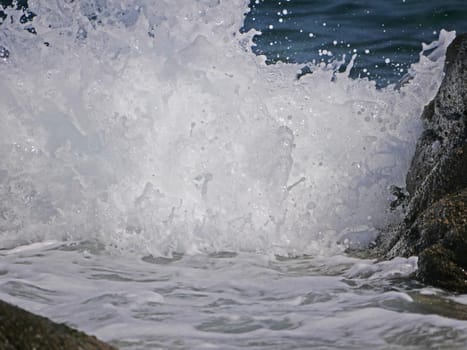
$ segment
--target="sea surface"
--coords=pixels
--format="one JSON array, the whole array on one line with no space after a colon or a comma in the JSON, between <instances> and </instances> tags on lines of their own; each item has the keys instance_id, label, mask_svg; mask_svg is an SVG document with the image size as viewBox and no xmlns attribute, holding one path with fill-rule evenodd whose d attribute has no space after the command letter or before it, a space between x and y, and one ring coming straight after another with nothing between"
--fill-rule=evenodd
<instances>
[{"instance_id":1,"label":"sea surface","mask_svg":"<svg viewBox=\"0 0 467 350\"><path fill-rule=\"evenodd\" d=\"M467 31L467 4L461 0L440 1L436 0L402 0L386 1L360 0L356 1L340 0L329 1L321 0L263 0L253 2L252 10L246 18L244 29L257 28L263 35L255 37L254 52L266 55L269 63L280 61L306 64L310 62L324 62L345 56L347 63L355 52L359 56L349 76L356 78L369 78L376 81L379 86L397 83L407 72L410 65L418 61L421 43L428 43L436 40L441 29L462 33Z\"/></svg>"},{"instance_id":2,"label":"sea surface","mask_svg":"<svg viewBox=\"0 0 467 350\"><path fill-rule=\"evenodd\" d=\"M349 256L347 249L366 249L384 228L401 220L401 209L390 211L391 185L402 186L422 125L419 116L442 82L445 50L456 34L467 31L467 4L463 1L335 1L157 0L72 0L0 2L0 263L0 298L39 314L84 330L122 349L465 349L467 345L467 296L450 293L413 281L417 257L380 261Z\"/></svg>"}]
</instances>

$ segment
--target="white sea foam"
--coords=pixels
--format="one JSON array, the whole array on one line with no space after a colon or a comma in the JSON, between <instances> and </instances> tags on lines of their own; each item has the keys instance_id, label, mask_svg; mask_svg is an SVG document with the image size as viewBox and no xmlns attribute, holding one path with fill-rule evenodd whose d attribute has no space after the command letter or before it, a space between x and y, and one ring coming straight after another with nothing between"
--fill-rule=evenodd
<instances>
[{"instance_id":1,"label":"white sea foam","mask_svg":"<svg viewBox=\"0 0 467 350\"><path fill-rule=\"evenodd\" d=\"M453 298L438 290L408 286L407 275L413 272L414 258L379 263L342 256L303 257L274 260L257 253L178 255L172 259L162 258L143 259L123 254L117 259L109 253L89 254L81 247L64 244L59 249L25 250L7 254L0 259L0 298L52 319L57 322L65 322L109 342L123 350L146 349L278 349L293 348L348 349L350 344L357 349L413 349L420 350L430 348L463 349L467 343L465 314L460 303L466 303L460 296Z\"/></svg>"},{"instance_id":2,"label":"white sea foam","mask_svg":"<svg viewBox=\"0 0 467 350\"><path fill-rule=\"evenodd\" d=\"M442 31L438 42L425 47L434 51L411 68L413 79L398 92L391 87L379 90L367 79L352 80L332 66L312 66L313 73L296 80L297 65L288 64L265 65L265 58L251 53L253 32L239 33L248 1L150 1L140 0L124 1L84 0L80 2L30 2L31 10L38 14L33 23L38 34L33 36L16 23L5 29L0 40L11 55L0 63L0 104L2 108L0 135L0 248L46 240L98 240L107 247L144 254L169 255L173 252L256 251L278 254L314 254L334 252L340 236L355 232L373 232L393 219L387 210L390 197L388 189L391 184L402 185L420 128L419 116L424 105L433 97L441 81L445 49L455 34Z\"/></svg>"}]
</instances>

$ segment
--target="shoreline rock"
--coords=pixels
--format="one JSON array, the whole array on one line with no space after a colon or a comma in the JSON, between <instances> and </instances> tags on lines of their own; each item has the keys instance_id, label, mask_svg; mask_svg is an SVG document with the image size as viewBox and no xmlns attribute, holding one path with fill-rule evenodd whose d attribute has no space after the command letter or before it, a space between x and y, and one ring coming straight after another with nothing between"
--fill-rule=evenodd
<instances>
[{"instance_id":1,"label":"shoreline rock","mask_svg":"<svg viewBox=\"0 0 467 350\"><path fill-rule=\"evenodd\" d=\"M9 350L92 350L117 350L116 348L82 332L69 327L64 324L55 323L44 317L38 316L13 305L0 300L0 349Z\"/></svg>"},{"instance_id":2,"label":"shoreline rock","mask_svg":"<svg viewBox=\"0 0 467 350\"><path fill-rule=\"evenodd\" d=\"M402 204L405 208L403 222L379 237L377 250L384 258L388 259L398 256L419 255L419 268L417 272L417 278L426 283L456 292L467 293L467 76L467 33L456 37L447 50L444 70L445 76L436 96L425 108L422 115L424 130L417 143L416 150L406 178L406 189L408 193Z\"/></svg>"}]
</instances>

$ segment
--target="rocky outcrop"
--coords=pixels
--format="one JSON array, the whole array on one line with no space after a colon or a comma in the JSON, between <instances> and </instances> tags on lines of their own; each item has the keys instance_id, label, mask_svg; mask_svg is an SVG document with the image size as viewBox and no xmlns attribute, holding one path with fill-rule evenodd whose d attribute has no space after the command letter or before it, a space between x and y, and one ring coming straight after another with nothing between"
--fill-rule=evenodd
<instances>
[{"instance_id":1,"label":"rocky outcrop","mask_svg":"<svg viewBox=\"0 0 467 350\"><path fill-rule=\"evenodd\" d=\"M7 350L90 350L116 350L116 348L102 342L93 336L89 336L82 332L73 329L63 324L57 324L43 317L38 316L0 300L0 349Z\"/></svg>"},{"instance_id":2,"label":"rocky outcrop","mask_svg":"<svg viewBox=\"0 0 467 350\"><path fill-rule=\"evenodd\" d=\"M419 256L418 278L427 283L460 292L467 292L467 77L467 33L457 37L447 49L445 68L445 76L436 96L425 108L422 117L425 125L423 133L418 141L414 157L406 179L406 189L409 195L404 199L405 211L403 222L380 240L379 247L386 258L415 255Z\"/></svg>"}]
</instances>

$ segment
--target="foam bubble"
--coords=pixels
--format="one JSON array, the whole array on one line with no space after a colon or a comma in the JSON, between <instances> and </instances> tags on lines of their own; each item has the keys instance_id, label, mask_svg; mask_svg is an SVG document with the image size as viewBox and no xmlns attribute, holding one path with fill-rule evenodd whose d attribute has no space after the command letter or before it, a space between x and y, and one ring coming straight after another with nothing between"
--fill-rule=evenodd
<instances>
[{"instance_id":1,"label":"foam bubble","mask_svg":"<svg viewBox=\"0 0 467 350\"><path fill-rule=\"evenodd\" d=\"M351 64L344 73L337 72L338 64L310 66L313 73L296 79L297 65L280 63L267 67L264 57L254 55L251 50L253 32L239 33L248 2L243 0L215 1L160 1L157 6L145 0L103 2L90 0L82 2L34 4L36 36L12 27L5 31L4 45L10 55L1 65L0 100L3 107L2 127L0 131L0 199L0 247L9 247L34 241L97 239L107 247L144 254L166 255L174 251L189 253L224 250L260 251L278 254L311 254L335 251L337 238L343 232L362 231L362 224L370 232L392 220L388 212L388 187L393 184L402 185L420 127L418 118L423 107L434 95L441 79L445 48L454 35L443 31L436 49L411 69L415 78L398 92L389 87L380 91L367 79L348 79Z\"/></svg>"}]
</instances>

